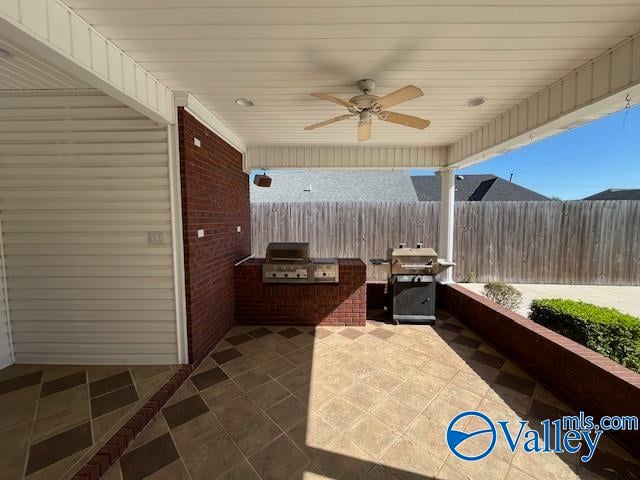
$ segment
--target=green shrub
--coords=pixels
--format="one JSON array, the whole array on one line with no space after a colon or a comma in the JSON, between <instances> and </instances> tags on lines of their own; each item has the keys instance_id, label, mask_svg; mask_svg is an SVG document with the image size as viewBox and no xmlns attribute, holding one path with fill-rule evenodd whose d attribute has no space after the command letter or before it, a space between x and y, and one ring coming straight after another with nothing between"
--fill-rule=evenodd
<instances>
[{"instance_id":1,"label":"green shrub","mask_svg":"<svg viewBox=\"0 0 640 480\"><path fill-rule=\"evenodd\" d=\"M484 287L484 295L491 300L509 309L516 309L521 304L522 298L521 292L511 285L501 282L489 282Z\"/></svg>"},{"instance_id":2,"label":"green shrub","mask_svg":"<svg viewBox=\"0 0 640 480\"><path fill-rule=\"evenodd\" d=\"M635 371L640 373L640 319L620 312L616 309L602 307L582 302L562 299L537 299L532 302L530 318L534 321L591 349L598 352Z\"/></svg>"}]
</instances>

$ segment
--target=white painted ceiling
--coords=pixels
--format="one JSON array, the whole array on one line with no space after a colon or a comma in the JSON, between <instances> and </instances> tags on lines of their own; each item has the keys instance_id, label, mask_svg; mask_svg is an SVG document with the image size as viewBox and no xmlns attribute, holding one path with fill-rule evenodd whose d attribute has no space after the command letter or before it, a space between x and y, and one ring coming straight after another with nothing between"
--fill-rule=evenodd
<instances>
[{"instance_id":1,"label":"white painted ceiling","mask_svg":"<svg viewBox=\"0 0 640 480\"><path fill-rule=\"evenodd\" d=\"M0 36L0 49L8 52L8 56L0 56L0 90L40 90L63 89L85 89L90 87L46 61L28 52L7 39Z\"/></svg>"},{"instance_id":2,"label":"white painted ceiling","mask_svg":"<svg viewBox=\"0 0 640 480\"><path fill-rule=\"evenodd\" d=\"M359 93L354 85L359 78L373 78L379 83L375 94L382 95L410 83L420 87L426 95L391 109L431 119L433 125L422 131L374 120L372 144L439 145L448 144L640 30L640 0L463 0L226 0L65 0L67 4L170 88L192 92L230 128L249 144L356 144L356 118L311 131L304 131L303 126L346 113L340 106L308 96L310 92L324 92L347 98ZM478 108L463 107L466 99L484 95L490 101ZM232 100L244 96L257 102L255 108L238 107Z\"/></svg>"}]
</instances>

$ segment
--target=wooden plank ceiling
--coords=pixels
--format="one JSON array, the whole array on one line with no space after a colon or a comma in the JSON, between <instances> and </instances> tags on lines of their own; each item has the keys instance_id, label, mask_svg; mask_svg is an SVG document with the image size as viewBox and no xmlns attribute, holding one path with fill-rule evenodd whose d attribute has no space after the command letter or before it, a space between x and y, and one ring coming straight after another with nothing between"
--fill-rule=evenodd
<instances>
[{"instance_id":1,"label":"wooden plank ceiling","mask_svg":"<svg viewBox=\"0 0 640 480\"><path fill-rule=\"evenodd\" d=\"M351 119L313 131L304 131L303 126L345 113L342 107L308 96L312 92L325 92L347 98L359 93L353 84L362 77L377 80L376 94L382 95L410 83L423 88L425 96L396 107L392 110L431 119L432 126L422 131L374 120L372 143L404 145L446 145L452 142L640 30L640 0L491 0L405 0L399 3L390 0L140 0L65 0L67 4L170 88L192 92L228 126L249 144L356 144L356 119ZM479 108L464 107L466 99L484 95L489 101ZM239 107L232 101L240 96L255 100L256 107Z\"/></svg>"}]
</instances>

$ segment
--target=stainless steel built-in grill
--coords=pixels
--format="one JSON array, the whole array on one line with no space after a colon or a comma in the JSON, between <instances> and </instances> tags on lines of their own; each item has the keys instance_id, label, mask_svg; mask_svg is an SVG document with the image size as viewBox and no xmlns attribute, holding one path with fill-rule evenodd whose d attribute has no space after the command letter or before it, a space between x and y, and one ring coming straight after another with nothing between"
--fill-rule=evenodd
<instances>
[{"instance_id":1,"label":"stainless steel built-in grill","mask_svg":"<svg viewBox=\"0 0 640 480\"><path fill-rule=\"evenodd\" d=\"M403 243L397 248L390 248L387 252L387 259L372 259L371 263L379 265L389 265L388 287L392 298L392 314L395 322L430 324L435 322L435 308L436 292L435 275L455 264L438 258L437 254L433 248L423 248L422 244L418 244L416 248L407 248Z\"/></svg>"},{"instance_id":2,"label":"stainless steel built-in grill","mask_svg":"<svg viewBox=\"0 0 640 480\"><path fill-rule=\"evenodd\" d=\"M305 242L272 242L267 246L266 261L262 267L262 278L264 283L339 283L339 269L337 259L331 258L314 259L309 257L309 244Z\"/></svg>"}]
</instances>

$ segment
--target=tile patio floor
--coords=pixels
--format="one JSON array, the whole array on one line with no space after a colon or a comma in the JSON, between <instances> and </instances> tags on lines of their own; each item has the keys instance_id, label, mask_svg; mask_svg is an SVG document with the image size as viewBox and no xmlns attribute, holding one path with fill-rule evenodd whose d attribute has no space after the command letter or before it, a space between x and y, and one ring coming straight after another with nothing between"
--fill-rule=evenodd
<instances>
[{"instance_id":1,"label":"tile patio floor","mask_svg":"<svg viewBox=\"0 0 640 480\"><path fill-rule=\"evenodd\" d=\"M170 366L96 366L14 365L0 371L0 479L15 480L26 478L30 480L66 478L76 472L140 406L168 380L176 367Z\"/></svg>"},{"instance_id":2,"label":"tile patio floor","mask_svg":"<svg viewBox=\"0 0 640 480\"><path fill-rule=\"evenodd\" d=\"M622 478L639 473L639 463L608 437L600 441L601 449L586 467L574 456L512 454L500 446L483 461L473 463L461 462L450 454L444 443L444 427L455 414L471 408L483 411L494 419L530 419L534 427L540 419L552 417L570 409L452 317L442 311L437 327L393 326L371 320L365 328L236 327L194 373L106 475L107 480L168 479L224 479L228 480L347 479L387 480L402 479L519 479Z\"/></svg>"}]
</instances>

